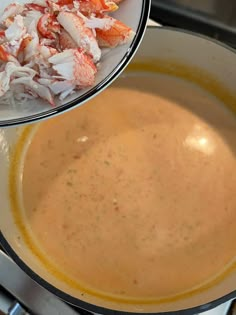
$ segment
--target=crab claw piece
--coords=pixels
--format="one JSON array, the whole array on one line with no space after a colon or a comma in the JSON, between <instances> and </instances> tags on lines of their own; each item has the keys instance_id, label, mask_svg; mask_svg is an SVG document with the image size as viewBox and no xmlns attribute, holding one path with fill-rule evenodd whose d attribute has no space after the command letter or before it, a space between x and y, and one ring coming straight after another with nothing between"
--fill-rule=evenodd
<instances>
[{"instance_id":1,"label":"crab claw piece","mask_svg":"<svg viewBox=\"0 0 236 315\"><path fill-rule=\"evenodd\" d=\"M101 57L101 51L97 43L97 41L92 31L92 30L87 27L86 26L84 20L80 17L73 13L69 12L60 12L57 18L59 22L68 33L77 45L80 48L84 49L88 54L92 56L95 63L99 61Z\"/></svg>"},{"instance_id":2,"label":"crab claw piece","mask_svg":"<svg viewBox=\"0 0 236 315\"><path fill-rule=\"evenodd\" d=\"M110 17L110 18L113 22L112 26L108 29L96 29L97 37L98 42L100 47L106 47L113 48L119 45L122 45L128 43L132 41L135 35L135 32L130 28L121 22Z\"/></svg>"},{"instance_id":3,"label":"crab claw piece","mask_svg":"<svg viewBox=\"0 0 236 315\"><path fill-rule=\"evenodd\" d=\"M118 2L119 1L103 0L89 0L91 1L83 0L79 0L79 10L83 13L87 15L92 15L90 14L97 13L112 12L117 10L118 8L117 4Z\"/></svg>"},{"instance_id":4,"label":"crab claw piece","mask_svg":"<svg viewBox=\"0 0 236 315\"><path fill-rule=\"evenodd\" d=\"M51 104L51 106L55 106L55 103L51 93L48 87L42 85L33 80L31 77L20 77L22 78L13 79L15 80L11 81L11 85L15 85L21 84L23 85L34 92L35 93L41 98L45 100Z\"/></svg>"},{"instance_id":5,"label":"crab claw piece","mask_svg":"<svg viewBox=\"0 0 236 315\"><path fill-rule=\"evenodd\" d=\"M73 83L77 86L82 87L87 87L93 85L95 80L95 75L97 71L96 67L92 61L91 58L86 55L81 51L77 49L68 49L61 53L55 55L48 59L49 62L53 64L53 69L65 80L71 81Z\"/></svg>"},{"instance_id":6,"label":"crab claw piece","mask_svg":"<svg viewBox=\"0 0 236 315\"><path fill-rule=\"evenodd\" d=\"M56 33L59 33L60 31L60 25L57 20L55 16L48 13L45 13L39 20L37 26L37 28L39 32L43 37L51 39L55 39L56 37Z\"/></svg>"}]
</instances>

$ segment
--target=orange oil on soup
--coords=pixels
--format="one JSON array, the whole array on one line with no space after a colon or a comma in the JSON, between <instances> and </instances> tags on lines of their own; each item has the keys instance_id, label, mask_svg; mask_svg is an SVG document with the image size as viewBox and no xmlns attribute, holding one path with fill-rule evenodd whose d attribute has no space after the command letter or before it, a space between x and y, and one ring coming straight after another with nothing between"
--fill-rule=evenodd
<instances>
[{"instance_id":1,"label":"orange oil on soup","mask_svg":"<svg viewBox=\"0 0 236 315\"><path fill-rule=\"evenodd\" d=\"M105 293L140 298L155 298L178 294L198 286L219 274L224 267L234 259L236 240L236 190L236 119L217 99L198 87L183 80L162 74L138 74L134 77L123 77L110 88L85 105L40 125L29 147L24 161L23 182L24 214L30 228L28 233L33 233L39 246L61 271L75 280Z\"/></svg>"}]
</instances>

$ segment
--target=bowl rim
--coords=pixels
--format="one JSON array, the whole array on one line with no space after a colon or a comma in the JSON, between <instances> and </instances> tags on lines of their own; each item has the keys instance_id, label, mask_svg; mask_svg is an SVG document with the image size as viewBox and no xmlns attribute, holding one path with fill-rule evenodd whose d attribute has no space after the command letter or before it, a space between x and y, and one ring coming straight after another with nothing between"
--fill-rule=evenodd
<instances>
[{"instance_id":1,"label":"bowl rim","mask_svg":"<svg viewBox=\"0 0 236 315\"><path fill-rule=\"evenodd\" d=\"M114 68L112 72L107 75L103 80L90 89L85 93L74 100L67 103L40 113L23 117L4 120L0 120L0 127L8 127L26 124L34 123L63 113L83 104L90 99L95 96L102 91L112 83L123 71L129 63L135 54L141 42L144 35L147 24L148 19L150 12L151 4L151 0L142 0L142 6L141 15L135 36L133 40L119 64Z\"/></svg>"},{"instance_id":2,"label":"bowl rim","mask_svg":"<svg viewBox=\"0 0 236 315\"><path fill-rule=\"evenodd\" d=\"M73 296L57 288L44 279L35 272L19 257L15 251L8 242L0 229L0 244L2 247L14 262L32 279L37 283L67 303L79 308L88 312L92 312L97 314L112 315L141 315L145 314L150 315L180 315L178 314L187 315L191 315L208 311L220 305L221 304L233 299L236 297L236 287L233 291L213 300L200 305L194 306L193 307L179 310L160 312L153 312L149 313L141 312L130 312L110 309L87 302ZM225 44L217 40L211 38L207 36L190 31L178 28L172 27L148 26L147 28L148 30L169 31L191 35L194 37L201 38L216 44L236 54L236 50Z\"/></svg>"}]
</instances>

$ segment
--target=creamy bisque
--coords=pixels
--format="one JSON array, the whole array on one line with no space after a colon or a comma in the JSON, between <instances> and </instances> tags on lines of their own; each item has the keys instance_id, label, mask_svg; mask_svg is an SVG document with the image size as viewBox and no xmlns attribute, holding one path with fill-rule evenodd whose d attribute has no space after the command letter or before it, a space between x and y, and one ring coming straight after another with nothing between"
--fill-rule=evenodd
<instances>
[{"instance_id":1,"label":"creamy bisque","mask_svg":"<svg viewBox=\"0 0 236 315\"><path fill-rule=\"evenodd\" d=\"M220 273L236 254L236 136L236 119L212 96L187 82L163 75L140 75L136 77L125 77L84 106L41 124L30 145L25 159L23 177L23 191L26 220L40 247L62 272L86 286L107 293L139 298L154 298L180 293L202 284Z\"/></svg>"}]
</instances>

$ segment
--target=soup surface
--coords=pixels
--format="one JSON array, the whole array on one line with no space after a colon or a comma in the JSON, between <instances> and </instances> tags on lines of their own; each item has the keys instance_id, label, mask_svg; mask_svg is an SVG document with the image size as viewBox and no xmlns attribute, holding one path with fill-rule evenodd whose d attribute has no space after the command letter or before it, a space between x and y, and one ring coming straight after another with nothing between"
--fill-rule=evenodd
<instances>
[{"instance_id":1,"label":"soup surface","mask_svg":"<svg viewBox=\"0 0 236 315\"><path fill-rule=\"evenodd\" d=\"M199 88L183 80L163 75L149 75L141 74L135 77L124 77L96 98L85 105L40 125L29 146L24 163L23 180L24 213L30 233L35 237L40 248L60 270L83 285L110 294L147 298L177 294L191 289L215 277L234 259L236 246L236 136L236 119L215 98Z\"/></svg>"}]
</instances>

